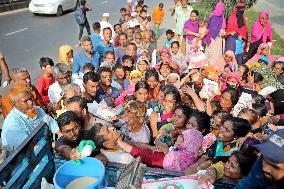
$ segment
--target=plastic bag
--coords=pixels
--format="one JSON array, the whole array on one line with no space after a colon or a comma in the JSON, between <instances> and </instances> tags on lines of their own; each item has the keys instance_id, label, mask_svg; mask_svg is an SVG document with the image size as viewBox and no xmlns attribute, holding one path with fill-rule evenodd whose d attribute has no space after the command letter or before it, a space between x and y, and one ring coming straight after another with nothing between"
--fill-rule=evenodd
<instances>
[{"instance_id":1,"label":"plastic bag","mask_svg":"<svg viewBox=\"0 0 284 189\"><path fill-rule=\"evenodd\" d=\"M117 108L112 108L108 106L106 102L103 99L98 105L98 107L97 116L107 121L112 122L112 121L111 117L112 118L120 114L122 110L122 107L120 106L115 107Z\"/></svg>"}]
</instances>

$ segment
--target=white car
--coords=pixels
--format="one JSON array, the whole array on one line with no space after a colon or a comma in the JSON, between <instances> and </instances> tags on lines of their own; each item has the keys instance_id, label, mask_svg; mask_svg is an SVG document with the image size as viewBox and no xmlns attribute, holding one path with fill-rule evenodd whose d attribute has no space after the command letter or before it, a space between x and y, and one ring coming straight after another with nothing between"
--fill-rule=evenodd
<instances>
[{"instance_id":1,"label":"white car","mask_svg":"<svg viewBox=\"0 0 284 189\"><path fill-rule=\"evenodd\" d=\"M77 4L77 1L79 0L31 0L31 2L29 4L29 9L34 15L41 14L55 14L58 16L62 16L64 11L71 9L75 9Z\"/></svg>"}]
</instances>

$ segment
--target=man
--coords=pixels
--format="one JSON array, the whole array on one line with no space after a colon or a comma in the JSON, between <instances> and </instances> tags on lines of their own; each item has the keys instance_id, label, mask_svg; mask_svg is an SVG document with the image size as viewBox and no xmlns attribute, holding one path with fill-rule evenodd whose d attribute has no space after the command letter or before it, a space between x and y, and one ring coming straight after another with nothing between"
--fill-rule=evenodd
<instances>
[{"instance_id":1,"label":"man","mask_svg":"<svg viewBox=\"0 0 284 189\"><path fill-rule=\"evenodd\" d=\"M146 10L142 10L140 13L139 17L140 19L139 18L140 27L142 31L147 31L151 28L149 28L149 24L147 18L147 12Z\"/></svg>"},{"instance_id":2,"label":"man","mask_svg":"<svg viewBox=\"0 0 284 189\"><path fill-rule=\"evenodd\" d=\"M159 6L153 9L152 14L153 24L154 22L153 30L156 36L159 37L160 32L159 29L160 31L160 26L163 20L164 16L164 9L163 11L164 4L162 3L160 3Z\"/></svg>"},{"instance_id":3,"label":"man","mask_svg":"<svg viewBox=\"0 0 284 189\"><path fill-rule=\"evenodd\" d=\"M92 128L92 132L96 142L96 146L97 145L103 148L100 150L102 154L106 156L109 162L113 162L118 163L127 164L131 163L134 159L130 154L123 151L118 148L117 143L118 138L122 137L122 134L119 132L113 127L112 127L104 125L101 127L94 127Z\"/></svg>"},{"instance_id":4,"label":"man","mask_svg":"<svg viewBox=\"0 0 284 189\"><path fill-rule=\"evenodd\" d=\"M114 102L114 101L119 95L119 93L117 89L111 86L112 78L112 70L108 67L102 67L101 69L100 67L99 73L98 71L100 78L100 84L98 92L99 97L99 101L100 101L104 100L108 106L113 108L115 107Z\"/></svg>"},{"instance_id":5,"label":"man","mask_svg":"<svg viewBox=\"0 0 284 189\"><path fill-rule=\"evenodd\" d=\"M67 85L71 83L71 74L70 70L67 65L62 63L57 63L53 68L53 75L56 81L56 82L51 85L48 90L48 96L51 104L56 104L61 100L63 96L62 89L65 85Z\"/></svg>"},{"instance_id":6,"label":"man","mask_svg":"<svg viewBox=\"0 0 284 189\"><path fill-rule=\"evenodd\" d=\"M72 74L78 75L80 73L78 72L83 72L83 68L85 64L90 63L95 67L96 71L99 69L100 63L100 54L96 51L93 50L93 47L91 39L89 36L85 36L81 38L81 46L83 50L74 57L74 61L72 67Z\"/></svg>"},{"instance_id":7,"label":"man","mask_svg":"<svg viewBox=\"0 0 284 189\"><path fill-rule=\"evenodd\" d=\"M19 87L11 89L9 96L14 108L11 111L7 116L4 121L1 135L2 141L2 145L6 147L10 147L15 148L21 144L32 132L41 122L46 122L50 128L51 131L60 135L59 129L56 121L44 112L44 110L37 106L34 106L34 103L32 99L32 95L30 91L26 86L21 86L23 87Z\"/></svg>"},{"instance_id":8,"label":"man","mask_svg":"<svg viewBox=\"0 0 284 189\"><path fill-rule=\"evenodd\" d=\"M94 48L95 51L99 53L100 59L99 58L100 64L103 62L103 57L104 59L105 52L109 51L114 52L114 47L112 43L110 42L112 37L112 32L111 28L107 27L103 29L103 40L100 41Z\"/></svg>"},{"instance_id":9,"label":"man","mask_svg":"<svg viewBox=\"0 0 284 189\"><path fill-rule=\"evenodd\" d=\"M137 47L135 43L131 42L129 42L126 47L126 55L128 55L132 57L134 61L134 65L136 65L137 57Z\"/></svg>"},{"instance_id":10,"label":"man","mask_svg":"<svg viewBox=\"0 0 284 189\"><path fill-rule=\"evenodd\" d=\"M274 67L273 67L277 78L280 83L284 84L284 58L282 57L278 59L277 59L274 65Z\"/></svg>"},{"instance_id":11,"label":"man","mask_svg":"<svg viewBox=\"0 0 284 189\"><path fill-rule=\"evenodd\" d=\"M127 41L127 37L126 33L120 33L118 37L119 37L119 46L115 48L114 52L115 54L116 62L115 60L116 64L122 64L122 57L126 54L125 50L126 52Z\"/></svg>"},{"instance_id":12,"label":"man","mask_svg":"<svg viewBox=\"0 0 284 189\"><path fill-rule=\"evenodd\" d=\"M91 11L93 9L86 4L86 0L80 0L79 4L80 2L80 4L78 8L80 8L82 10L85 20L86 21L82 24L79 24L80 31L79 34L79 40L81 39L83 32L84 27L86 28L88 35L91 35L90 28L90 26L86 15L87 11Z\"/></svg>"},{"instance_id":13,"label":"man","mask_svg":"<svg viewBox=\"0 0 284 189\"><path fill-rule=\"evenodd\" d=\"M122 32L126 32L127 31L128 23L129 19L130 21L130 15L128 14L127 13L124 17L125 22L121 25L122 29Z\"/></svg>"},{"instance_id":14,"label":"man","mask_svg":"<svg viewBox=\"0 0 284 189\"><path fill-rule=\"evenodd\" d=\"M101 31L100 36L101 34L102 40L104 38L103 33L104 28L110 28L112 33L111 38L114 37L114 32L113 27L110 23L109 21L110 17L109 19L110 16L109 13L103 13L103 17L101 22L100 23L101 27Z\"/></svg>"},{"instance_id":15,"label":"man","mask_svg":"<svg viewBox=\"0 0 284 189\"><path fill-rule=\"evenodd\" d=\"M125 22L126 8L124 8L124 7L120 9L121 17L119 20L119 22L121 25Z\"/></svg>"},{"instance_id":16,"label":"man","mask_svg":"<svg viewBox=\"0 0 284 189\"><path fill-rule=\"evenodd\" d=\"M94 24L92 25L94 33L92 33L90 37L91 37L92 44L94 45L94 46L98 44L101 40L100 31L101 33L101 27L99 22L94 22L96 23L92 23Z\"/></svg>"},{"instance_id":17,"label":"man","mask_svg":"<svg viewBox=\"0 0 284 189\"><path fill-rule=\"evenodd\" d=\"M93 139L92 134L90 131L85 130L81 130L81 121L79 117L78 117L76 113L69 111L67 111L60 115L57 121L58 121L58 125L62 133L62 135L55 143L55 149L58 154L64 159L69 160L75 160L81 158L81 155L78 153L77 148L82 140L91 140ZM100 159L105 165L107 162L107 160L105 156L101 155L97 155L99 146L98 146L96 141L94 141L97 147L90 156Z\"/></svg>"},{"instance_id":18,"label":"man","mask_svg":"<svg viewBox=\"0 0 284 189\"><path fill-rule=\"evenodd\" d=\"M154 43L156 42L152 42L152 32L150 31L146 31L144 35L143 45L142 45L144 50L147 50L148 53L151 58L153 52L155 48L155 44Z\"/></svg>"},{"instance_id":19,"label":"man","mask_svg":"<svg viewBox=\"0 0 284 189\"><path fill-rule=\"evenodd\" d=\"M10 95L11 91L17 88L22 87L27 87L30 91L32 95L32 98L35 103L35 104L39 106L45 110L47 110L46 104L44 104L42 99L41 96L38 91L31 83L30 75L27 70L28 69L22 68L14 68L11 73L12 79L12 85L11 89L2 96L2 114L4 118L6 117L13 108L14 106L11 101L10 99Z\"/></svg>"},{"instance_id":20,"label":"man","mask_svg":"<svg viewBox=\"0 0 284 189\"><path fill-rule=\"evenodd\" d=\"M269 137L267 141L261 144L254 145L259 151L263 156L257 160L251 170L248 176L243 179L236 185L235 189L283 189L284 183L284 130L282 129L275 132Z\"/></svg>"},{"instance_id":21,"label":"man","mask_svg":"<svg viewBox=\"0 0 284 189\"><path fill-rule=\"evenodd\" d=\"M115 24L114 27L115 34L114 45L115 48L119 46L119 34L122 33L122 29L121 24Z\"/></svg>"},{"instance_id":22,"label":"man","mask_svg":"<svg viewBox=\"0 0 284 189\"><path fill-rule=\"evenodd\" d=\"M11 79L10 75L9 74L9 70L4 57L1 51L0 52L0 69L1 67L0 72L0 86L2 82L2 71L3 71L5 75L4 79L6 80L3 83L3 87L6 87L9 83Z\"/></svg>"},{"instance_id":23,"label":"man","mask_svg":"<svg viewBox=\"0 0 284 189\"><path fill-rule=\"evenodd\" d=\"M99 86L99 82L100 78L98 74L93 72L89 72L85 74L84 73L83 80L83 84L85 91L82 95L87 101L87 103L92 103L97 100L97 93Z\"/></svg>"}]
</instances>

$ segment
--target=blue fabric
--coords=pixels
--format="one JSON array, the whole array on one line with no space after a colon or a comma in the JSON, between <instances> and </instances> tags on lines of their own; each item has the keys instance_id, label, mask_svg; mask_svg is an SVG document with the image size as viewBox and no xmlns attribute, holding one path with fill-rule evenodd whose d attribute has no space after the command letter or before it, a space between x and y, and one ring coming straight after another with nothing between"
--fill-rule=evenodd
<instances>
[{"instance_id":1,"label":"blue fabric","mask_svg":"<svg viewBox=\"0 0 284 189\"><path fill-rule=\"evenodd\" d=\"M100 101L104 100L109 107L113 107L113 108L115 107L114 103L115 99L119 96L119 91L115 88L111 86L111 92L110 94L105 91L104 90L100 85L98 91L99 101Z\"/></svg>"},{"instance_id":2,"label":"blue fabric","mask_svg":"<svg viewBox=\"0 0 284 189\"><path fill-rule=\"evenodd\" d=\"M172 39L170 40L167 39L164 43L164 47L167 48L171 48L171 44L173 40Z\"/></svg>"},{"instance_id":3,"label":"blue fabric","mask_svg":"<svg viewBox=\"0 0 284 189\"><path fill-rule=\"evenodd\" d=\"M239 39L235 41L236 45L235 55L238 55L243 54L244 50L244 41L243 40L239 40Z\"/></svg>"},{"instance_id":4,"label":"blue fabric","mask_svg":"<svg viewBox=\"0 0 284 189\"><path fill-rule=\"evenodd\" d=\"M258 158L260 159L257 159L250 172L248 176L244 178L240 181L238 183L234 188L235 189L272 189L273 187L268 185L265 181L262 169L263 168L262 163L262 159Z\"/></svg>"},{"instance_id":5,"label":"blue fabric","mask_svg":"<svg viewBox=\"0 0 284 189\"><path fill-rule=\"evenodd\" d=\"M15 108L13 108L4 121L1 136L2 140L2 144L3 146L12 147L16 148L18 146L26 139L39 124L45 120L49 126L50 130L54 133L55 133L59 130L57 122L52 118L45 113L44 110L37 106L35 108L37 109L38 113L36 117L34 118L30 118L25 114ZM46 119L47 116L50 119Z\"/></svg>"},{"instance_id":6,"label":"blue fabric","mask_svg":"<svg viewBox=\"0 0 284 189\"><path fill-rule=\"evenodd\" d=\"M108 46L106 45L101 41L95 46L94 45L94 50L99 53L100 58L99 61L101 64L103 61L103 60L105 52L109 51L114 52L114 47L112 43L111 42Z\"/></svg>"},{"instance_id":7,"label":"blue fabric","mask_svg":"<svg viewBox=\"0 0 284 189\"><path fill-rule=\"evenodd\" d=\"M72 65L72 74L77 74L75 73L83 72L83 68L85 64L90 63L93 65L94 65L95 69L98 70L100 66L100 62L99 60L100 56L98 52L94 51L92 54L92 59L87 58L83 52L78 53L74 58L74 61Z\"/></svg>"},{"instance_id":8,"label":"blue fabric","mask_svg":"<svg viewBox=\"0 0 284 189\"><path fill-rule=\"evenodd\" d=\"M95 47L101 40L101 36L98 34L94 33L90 35L90 36L92 43L93 47Z\"/></svg>"}]
</instances>

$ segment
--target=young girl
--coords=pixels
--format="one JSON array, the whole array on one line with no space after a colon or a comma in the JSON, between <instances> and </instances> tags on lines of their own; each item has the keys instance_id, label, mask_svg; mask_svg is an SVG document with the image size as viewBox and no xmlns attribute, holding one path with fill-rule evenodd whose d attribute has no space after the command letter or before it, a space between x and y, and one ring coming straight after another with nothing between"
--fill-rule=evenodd
<instances>
[{"instance_id":1,"label":"young girl","mask_svg":"<svg viewBox=\"0 0 284 189\"><path fill-rule=\"evenodd\" d=\"M146 72L149 68L149 59L146 57L140 56L137 61L137 70L139 70L142 74L144 78Z\"/></svg>"},{"instance_id":2,"label":"young girl","mask_svg":"<svg viewBox=\"0 0 284 189\"><path fill-rule=\"evenodd\" d=\"M271 53L270 55L270 47L268 43L264 43L260 44L257 50L257 53L250 59L246 62L246 64L249 68L249 65L255 62L259 62L257 61L259 60L261 56L267 57L269 60L269 61L268 65L271 66L275 59Z\"/></svg>"},{"instance_id":3,"label":"young girl","mask_svg":"<svg viewBox=\"0 0 284 189\"><path fill-rule=\"evenodd\" d=\"M156 71L155 69L151 69L147 71L145 75L145 79L147 82L149 86L149 91L148 100L151 100L156 98L160 90L159 75Z\"/></svg>"},{"instance_id":4,"label":"young girl","mask_svg":"<svg viewBox=\"0 0 284 189\"><path fill-rule=\"evenodd\" d=\"M159 72L161 85L164 85L167 77L172 71L169 65L167 64L162 63L160 66Z\"/></svg>"},{"instance_id":5,"label":"young girl","mask_svg":"<svg viewBox=\"0 0 284 189\"><path fill-rule=\"evenodd\" d=\"M187 66L188 66L186 63L184 54L183 54L180 52L179 51L180 45L178 41L173 41L171 44L171 56L173 61L178 65L180 69L180 73L182 73L187 70Z\"/></svg>"},{"instance_id":6,"label":"young girl","mask_svg":"<svg viewBox=\"0 0 284 189\"><path fill-rule=\"evenodd\" d=\"M148 166L154 167L158 167L163 168L167 170L178 171L183 171L189 166L196 162L198 156L198 152L200 147L203 140L202 134L198 131L189 129L190 130L183 131L182 134L178 138L172 150L165 154L162 152L157 152L152 150L146 149L142 149L138 147L132 146L124 142L123 142L121 138L118 141L118 145L125 151L129 153L134 157L141 157L141 161Z\"/></svg>"},{"instance_id":7,"label":"young girl","mask_svg":"<svg viewBox=\"0 0 284 189\"><path fill-rule=\"evenodd\" d=\"M168 64L169 66L172 70L173 71L177 73L179 73L179 68L177 64L172 60L170 50L165 48L159 51L161 60L155 67L157 71L160 69L161 64Z\"/></svg>"},{"instance_id":8,"label":"young girl","mask_svg":"<svg viewBox=\"0 0 284 189\"><path fill-rule=\"evenodd\" d=\"M213 66L218 72L219 73L220 73L225 69L223 68L227 65L229 65L229 67L231 71L232 72L236 72L238 67L238 66L235 56L234 52L230 50L229 50L225 52L224 56L219 59Z\"/></svg>"},{"instance_id":9,"label":"young girl","mask_svg":"<svg viewBox=\"0 0 284 189\"><path fill-rule=\"evenodd\" d=\"M129 132L128 133L128 137L129 137L131 141L139 143L144 143L148 144L150 141L151 134L149 129L147 125L145 124L144 119L144 118L146 114L146 104L138 101L131 101L125 105L125 112L123 116L123 117L126 122L126 127Z\"/></svg>"}]
</instances>

